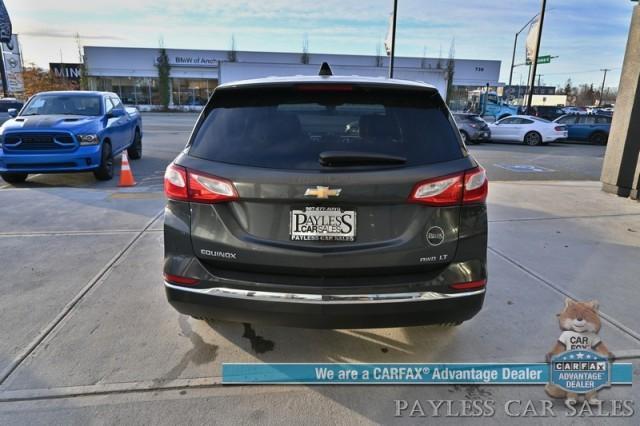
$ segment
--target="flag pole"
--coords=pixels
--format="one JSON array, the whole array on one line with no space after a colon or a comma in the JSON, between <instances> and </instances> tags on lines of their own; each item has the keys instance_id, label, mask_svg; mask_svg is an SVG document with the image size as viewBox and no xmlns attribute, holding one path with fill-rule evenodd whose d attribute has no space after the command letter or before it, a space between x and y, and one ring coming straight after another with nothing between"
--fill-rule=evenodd
<instances>
[{"instance_id":1,"label":"flag pole","mask_svg":"<svg viewBox=\"0 0 640 426\"><path fill-rule=\"evenodd\" d=\"M526 113L529 114L531 109L532 100L535 84L535 80L537 69L538 61L538 57L540 49L541 37L543 28L543 24L545 15L546 4L546 0L542 0L542 6L540 14L539 23L537 38L534 55L532 59L532 71L529 82L528 81L530 90L527 99L527 104Z\"/></svg>"},{"instance_id":2,"label":"flag pole","mask_svg":"<svg viewBox=\"0 0 640 426\"><path fill-rule=\"evenodd\" d=\"M393 14L392 23L391 46L390 57L389 74L389 78L393 78L394 70L395 43L396 31L397 6L397 0L394 0Z\"/></svg>"}]
</instances>

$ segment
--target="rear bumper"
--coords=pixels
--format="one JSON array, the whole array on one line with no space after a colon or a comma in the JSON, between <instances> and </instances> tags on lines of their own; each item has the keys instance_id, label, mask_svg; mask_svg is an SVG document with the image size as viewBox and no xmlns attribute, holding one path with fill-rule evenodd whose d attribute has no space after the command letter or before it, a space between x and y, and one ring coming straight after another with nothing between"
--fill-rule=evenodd
<instances>
[{"instance_id":1,"label":"rear bumper","mask_svg":"<svg viewBox=\"0 0 640 426\"><path fill-rule=\"evenodd\" d=\"M563 140L566 140L568 136L568 131L563 131L565 132L556 132L549 135L544 136L543 138L543 142L551 142Z\"/></svg>"},{"instance_id":2,"label":"rear bumper","mask_svg":"<svg viewBox=\"0 0 640 426\"><path fill-rule=\"evenodd\" d=\"M470 139L476 141L481 141L490 140L491 138L491 132L489 128L481 130L476 130L475 132L470 135Z\"/></svg>"},{"instance_id":3,"label":"rear bumper","mask_svg":"<svg viewBox=\"0 0 640 426\"><path fill-rule=\"evenodd\" d=\"M236 322L258 323L282 326L337 329L342 328L366 328L410 326L443 323L460 322L470 319L478 313L484 301L485 289L457 293L419 292L399 293L334 295L324 294L265 292L240 290L220 287L205 289L188 288L165 282L165 288L168 300L175 309L184 314Z\"/></svg>"},{"instance_id":4,"label":"rear bumper","mask_svg":"<svg viewBox=\"0 0 640 426\"><path fill-rule=\"evenodd\" d=\"M90 171L95 169L99 166L101 159L100 157L101 145L97 145L80 147L71 152L57 153L33 153L29 152L21 153L16 153L5 151L0 149L0 172L13 172L36 173L59 172Z\"/></svg>"}]
</instances>

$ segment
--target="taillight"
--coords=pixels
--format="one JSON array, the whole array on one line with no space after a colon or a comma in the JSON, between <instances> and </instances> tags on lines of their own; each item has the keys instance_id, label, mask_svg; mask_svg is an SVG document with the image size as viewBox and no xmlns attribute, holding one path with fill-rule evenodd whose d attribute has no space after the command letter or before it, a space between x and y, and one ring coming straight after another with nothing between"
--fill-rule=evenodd
<instances>
[{"instance_id":1,"label":"taillight","mask_svg":"<svg viewBox=\"0 0 640 426\"><path fill-rule=\"evenodd\" d=\"M165 174L164 183L165 193L168 198L173 200L206 203L216 203L230 201L238 199L238 195L232 182L225 179L199 172L192 171L172 163L167 168Z\"/></svg>"},{"instance_id":2,"label":"taillight","mask_svg":"<svg viewBox=\"0 0 640 426\"><path fill-rule=\"evenodd\" d=\"M555 129L555 131L563 131L567 129L563 126L556 126Z\"/></svg>"},{"instance_id":3,"label":"taillight","mask_svg":"<svg viewBox=\"0 0 640 426\"><path fill-rule=\"evenodd\" d=\"M436 206L444 206L457 205L462 201L463 174L457 174L426 180L419 183L415 186L410 197L410 201Z\"/></svg>"},{"instance_id":4,"label":"taillight","mask_svg":"<svg viewBox=\"0 0 640 426\"><path fill-rule=\"evenodd\" d=\"M300 84L294 87L296 90L301 91L320 92L318 91L327 92L344 92L353 90L353 86L348 84Z\"/></svg>"},{"instance_id":5,"label":"taillight","mask_svg":"<svg viewBox=\"0 0 640 426\"><path fill-rule=\"evenodd\" d=\"M485 202L488 192L488 183L485 170L481 167L477 167L458 174L445 176L422 181L415 186L408 201L435 206L450 206Z\"/></svg>"},{"instance_id":6,"label":"taillight","mask_svg":"<svg viewBox=\"0 0 640 426\"><path fill-rule=\"evenodd\" d=\"M485 202L488 195L488 180L486 176L486 170L479 166L477 167L466 171L464 177L464 187L463 204L468 204L481 203Z\"/></svg>"},{"instance_id":7,"label":"taillight","mask_svg":"<svg viewBox=\"0 0 640 426\"><path fill-rule=\"evenodd\" d=\"M197 279L186 277L180 276L164 273L164 278L167 282L176 284L185 285L195 285L199 284L200 281Z\"/></svg>"},{"instance_id":8,"label":"taillight","mask_svg":"<svg viewBox=\"0 0 640 426\"><path fill-rule=\"evenodd\" d=\"M466 282L452 284L449 286L453 289L458 290L477 290L485 287L487 281L488 280L484 279L482 280L481 280Z\"/></svg>"},{"instance_id":9,"label":"taillight","mask_svg":"<svg viewBox=\"0 0 640 426\"><path fill-rule=\"evenodd\" d=\"M187 174L186 168L171 163L167 168L164 177L164 186L165 194L169 199L183 201L188 201Z\"/></svg>"},{"instance_id":10,"label":"taillight","mask_svg":"<svg viewBox=\"0 0 640 426\"><path fill-rule=\"evenodd\" d=\"M236 200L238 196L234 186L230 181L217 177L203 174L199 172L187 171L188 177L188 185L190 201L206 203L215 203Z\"/></svg>"}]
</instances>

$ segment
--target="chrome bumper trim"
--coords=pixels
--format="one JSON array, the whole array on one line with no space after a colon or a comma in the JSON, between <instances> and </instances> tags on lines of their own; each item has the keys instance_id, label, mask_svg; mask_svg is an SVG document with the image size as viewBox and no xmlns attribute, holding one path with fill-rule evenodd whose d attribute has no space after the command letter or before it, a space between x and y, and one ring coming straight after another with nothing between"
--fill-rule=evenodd
<instances>
[{"instance_id":1,"label":"chrome bumper trim","mask_svg":"<svg viewBox=\"0 0 640 426\"><path fill-rule=\"evenodd\" d=\"M221 287L201 289L173 285L165 281L165 287L181 291L199 294L250 300L274 302L292 302L322 304L378 303L389 303L444 300L479 295L484 293L485 289L466 292L452 293L424 292L396 293L364 294L319 294L254 291Z\"/></svg>"}]
</instances>

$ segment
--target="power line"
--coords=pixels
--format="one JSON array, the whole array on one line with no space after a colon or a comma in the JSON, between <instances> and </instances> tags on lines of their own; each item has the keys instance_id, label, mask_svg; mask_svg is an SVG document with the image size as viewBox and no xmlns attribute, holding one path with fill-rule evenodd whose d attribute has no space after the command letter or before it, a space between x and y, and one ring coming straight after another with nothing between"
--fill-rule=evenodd
<instances>
[{"instance_id":1,"label":"power line","mask_svg":"<svg viewBox=\"0 0 640 426\"><path fill-rule=\"evenodd\" d=\"M596 73L603 72L603 69L592 69L594 70L573 71L560 72L550 73L546 73L543 75L558 75L577 74ZM618 67L614 68L608 68L608 71L618 70L622 68L621 67Z\"/></svg>"}]
</instances>

